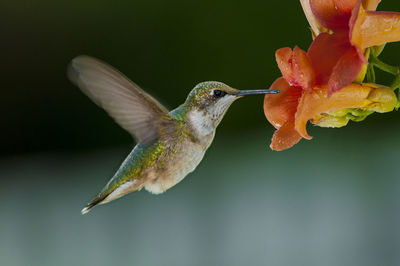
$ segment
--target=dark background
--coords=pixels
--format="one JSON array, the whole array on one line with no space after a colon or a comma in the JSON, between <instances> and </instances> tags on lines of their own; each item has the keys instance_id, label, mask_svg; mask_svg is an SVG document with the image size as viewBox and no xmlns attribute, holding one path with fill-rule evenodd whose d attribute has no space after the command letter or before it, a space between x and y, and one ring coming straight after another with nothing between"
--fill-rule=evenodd
<instances>
[{"instance_id":1,"label":"dark background","mask_svg":"<svg viewBox=\"0 0 400 266\"><path fill-rule=\"evenodd\" d=\"M1 93L0 105L0 265L308 265L400 265L400 189L398 160L400 142L398 113L375 114L360 123L351 123L343 129L324 129L308 126L313 141L303 141L286 152L272 152L268 147L274 129L265 119L262 108L263 96L245 98L233 104L220 126L213 145L198 169L181 183L163 195L154 196L142 191L96 209L87 216L81 216L79 210L108 180L134 144L130 136L66 79L66 68L71 59L80 54L87 54L102 59L117 68L171 109L182 103L191 89L200 81L219 80L239 89L266 89L280 74L275 62L274 51L280 47L297 45L306 50L312 40L299 1L173 1L151 0L113 1L7 1L0 2L0 60ZM389 44L380 58L395 65L400 62L400 44ZM378 10L400 11L400 6L396 0L383 0ZM390 84L390 76L377 71L379 83Z\"/></svg>"}]
</instances>

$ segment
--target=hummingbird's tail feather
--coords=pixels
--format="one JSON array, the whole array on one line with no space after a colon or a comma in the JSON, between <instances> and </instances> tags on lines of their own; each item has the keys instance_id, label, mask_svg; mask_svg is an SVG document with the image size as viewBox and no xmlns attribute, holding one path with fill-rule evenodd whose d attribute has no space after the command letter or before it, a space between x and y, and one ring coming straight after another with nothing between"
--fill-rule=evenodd
<instances>
[{"instance_id":1,"label":"hummingbird's tail feather","mask_svg":"<svg viewBox=\"0 0 400 266\"><path fill-rule=\"evenodd\" d=\"M84 207L81 211L82 216L83 215L89 212L92 207L93 206L88 206Z\"/></svg>"},{"instance_id":2,"label":"hummingbird's tail feather","mask_svg":"<svg viewBox=\"0 0 400 266\"><path fill-rule=\"evenodd\" d=\"M125 183L114 186L110 185L110 183L106 185L106 188L97 196L84 207L81 211L82 215L87 213L94 207L98 205L104 204L119 198L128 193L139 190L143 187L144 184L142 180L134 179L135 180L126 181Z\"/></svg>"},{"instance_id":3,"label":"hummingbird's tail feather","mask_svg":"<svg viewBox=\"0 0 400 266\"><path fill-rule=\"evenodd\" d=\"M106 195L100 195L96 197L85 206L81 211L82 215L86 214L87 213L94 207L97 205L101 204L109 194L104 194Z\"/></svg>"}]
</instances>

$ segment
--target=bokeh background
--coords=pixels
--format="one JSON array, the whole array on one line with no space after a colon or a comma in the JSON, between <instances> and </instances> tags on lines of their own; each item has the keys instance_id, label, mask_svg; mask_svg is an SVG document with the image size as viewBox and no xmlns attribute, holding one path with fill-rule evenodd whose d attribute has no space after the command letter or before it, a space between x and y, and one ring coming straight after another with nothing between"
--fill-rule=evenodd
<instances>
[{"instance_id":1,"label":"bokeh background","mask_svg":"<svg viewBox=\"0 0 400 266\"><path fill-rule=\"evenodd\" d=\"M1 98L0 158L0 266L39 265L277 265L338 266L400 265L400 119L398 113L373 115L360 123L351 123L343 129L324 129L308 126L314 140L300 143L288 151L274 152L268 148L273 129L264 118L262 108L263 96L246 97L232 105L220 126L213 145L196 171L166 193L158 196L141 191L95 209L83 217L79 211L105 184L134 145L132 138L66 79L66 68L71 59L80 54L95 56L116 67L171 109L184 101L189 91L200 81L218 80L240 89L266 89L280 74L274 60L274 50L285 46L307 48L312 40L299 1L198 1L188 0L76 1L37 1L5 0L0 3ZM389 63L400 64L400 44L389 44L381 57ZM398 0L384 0L379 9L400 11ZM377 72L380 83L390 83L390 76Z\"/></svg>"}]
</instances>

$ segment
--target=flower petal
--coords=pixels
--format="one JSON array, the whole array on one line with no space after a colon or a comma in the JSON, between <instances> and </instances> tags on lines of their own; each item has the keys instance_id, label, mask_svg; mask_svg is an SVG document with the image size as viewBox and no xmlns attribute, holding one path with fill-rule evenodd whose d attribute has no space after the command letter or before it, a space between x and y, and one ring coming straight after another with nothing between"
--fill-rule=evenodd
<instances>
[{"instance_id":1,"label":"flower petal","mask_svg":"<svg viewBox=\"0 0 400 266\"><path fill-rule=\"evenodd\" d=\"M362 69L364 64L364 60L360 59L360 56L356 48L352 47L351 49L340 58L337 63L333 69L328 82L328 94L330 97L333 93L338 91L350 84L359 74Z\"/></svg>"},{"instance_id":2,"label":"flower petal","mask_svg":"<svg viewBox=\"0 0 400 266\"><path fill-rule=\"evenodd\" d=\"M372 88L367 86L363 86L356 84L350 84L350 85L335 93L328 97L328 90L327 86L315 89L310 93L305 93L303 94L299 103L295 117L295 129L299 132L302 137L309 139L311 138L306 131L306 127L307 121L322 113L333 112L346 108L357 108L365 106L371 102L367 98Z\"/></svg>"},{"instance_id":3,"label":"flower petal","mask_svg":"<svg viewBox=\"0 0 400 266\"><path fill-rule=\"evenodd\" d=\"M317 115L312 118L310 122L321 127L341 127L346 125L349 120L358 121L363 121L366 117L375 112L383 113L393 111L397 103L397 98L393 90L385 86L379 85L377 84L365 83L362 85L371 88L367 98L366 97L365 105L361 105L356 108L346 108L331 112L325 112Z\"/></svg>"},{"instance_id":4,"label":"flower petal","mask_svg":"<svg viewBox=\"0 0 400 266\"><path fill-rule=\"evenodd\" d=\"M349 35L352 44L362 49L369 48L367 47L382 45L389 42L400 41L400 12L385 12L367 11L359 4L358 7L354 9L350 23L350 35Z\"/></svg>"},{"instance_id":5,"label":"flower petal","mask_svg":"<svg viewBox=\"0 0 400 266\"><path fill-rule=\"evenodd\" d=\"M339 128L347 125L349 121L349 119L345 116L337 116L335 112L333 113L324 113L317 115L309 121L312 123L319 126L320 127ZM341 112L341 109L340 111L337 112Z\"/></svg>"},{"instance_id":6,"label":"flower petal","mask_svg":"<svg viewBox=\"0 0 400 266\"><path fill-rule=\"evenodd\" d=\"M395 94L391 88L382 85L367 83L366 83L362 86L367 86L372 88L372 90L368 96L368 99L371 103L364 107L363 108L367 110L374 111L379 113L392 112L395 107L397 103L397 98Z\"/></svg>"},{"instance_id":7,"label":"flower petal","mask_svg":"<svg viewBox=\"0 0 400 266\"><path fill-rule=\"evenodd\" d=\"M305 51L296 46L293 51L289 48L281 48L276 51L276 60L279 67L281 71L283 76L290 85L298 87L305 89L309 88L313 86L315 82L315 76L310 59L309 60L308 56Z\"/></svg>"},{"instance_id":8,"label":"flower petal","mask_svg":"<svg viewBox=\"0 0 400 266\"><path fill-rule=\"evenodd\" d=\"M313 87L315 83L315 74L312 65L311 61L305 51L296 46L293 50L292 66L294 79L295 79L295 86L299 86L305 90Z\"/></svg>"},{"instance_id":9,"label":"flower petal","mask_svg":"<svg viewBox=\"0 0 400 266\"><path fill-rule=\"evenodd\" d=\"M294 125L294 120L292 119L284 124L283 126L274 132L271 143L270 147L272 150L281 151L289 148L298 143L301 139L301 137L299 133L295 130Z\"/></svg>"},{"instance_id":10,"label":"flower petal","mask_svg":"<svg viewBox=\"0 0 400 266\"><path fill-rule=\"evenodd\" d=\"M330 34L328 33L322 33L314 40L309 49L307 53L312 63L313 68L315 72L316 79L316 83L320 85L327 83L331 74L333 69L343 55L350 51L353 51L354 49L349 42L347 33L343 32Z\"/></svg>"},{"instance_id":11,"label":"flower petal","mask_svg":"<svg viewBox=\"0 0 400 266\"><path fill-rule=\"evenodd\" d=\"M370 10L375 11L377 7L381 1L382 0L362 0L363 7L367 10Z\"/></svg>"},{"instance_id":12,"label":"flower petal","mask_svg":"<svg viewBox=\"0 0 400 266\"><path fill-rule=\"evenodd\" d=\"M348 22L351 16L351 13L358 0L310 0L310 5L313 13L318 20L320 24L326 28L333 30L333 31L344 30L348 29Z\"/></svg>"},{"instance_id":13,"label":"flower petal","mask_svg":"<svg viewBox=\"0 0 400 266\"><path fill-rule=\"evenodd\" d=\"M277 130L281 127L288 121L294 119L298 104L302 93L302 89L298 87L291 87L283 77L276 79L269 89L275 89L283 91L278 94L266 94L264 100L264 111L267 119Z\"/></svg>"},{"instance_id":14,"label":"flower petal","mask_svg":"<svg viewBox=\"0 0 400 266\"><path fill-rule=\"evenodd\" d=\"M281 77L276 80L271 86L270 89L278 89L282 91L281 93L272 95L273 94L266 95L264 101L264 112L269 122L277 129L274 134L272 140L270 147L274 150L283 150L289 148L297 143L301 138L300 134L294 129L294 123L295 115L300 98L303 91L300 87L291 87L286 80Z\"/></svg>"},{"instance_id":15,"label":"flower petal","mask_svg":"<svg viewBox=\"0 0 400 266\"><path fill-rule=\"evenodd\" d=\"M320 24L314 15L311 9L310 2L310 0L300 0L304 13L307 19L310 26L311 26L311 30L314 37L319 35L321 32L325 32L328 30Z\"/></svg>"},{"instance_id":16,"label":"flower petal","mask_svg":"<svg viewBox=\"0 0 400 266\"><path fill-rule=\"evenodd\" d=\"M293 53L291 48L285 47L286 48L281 48L276 51L275 54L276 60L279 68L282 74L283 78L285 78L288 83L292 84L295 82L293 74L292 63L292 59Z\"/></svg>"}]
</instances>

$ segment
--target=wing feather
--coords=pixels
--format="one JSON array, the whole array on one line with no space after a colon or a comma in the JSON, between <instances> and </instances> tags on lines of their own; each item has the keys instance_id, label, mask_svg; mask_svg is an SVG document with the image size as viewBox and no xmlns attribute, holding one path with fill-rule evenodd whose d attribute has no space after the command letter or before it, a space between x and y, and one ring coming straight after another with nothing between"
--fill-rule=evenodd
<instances>
[{"instance_id":1,"label":"wing feather","mask_svg":"<svg viewBox=\"0 0 400 266\"><path fill-rule=\"evenodd\" d=\"M75 84L91 99L99 106L103 108L115 121L139 141L146 143L150 143L159 137L159 128L162 118L168 116L168 110L152 97L118 71L97 59L87 56L78 56L72 60L68 70L68 75L71 81Z\"/></svg>"}]
</instances>

